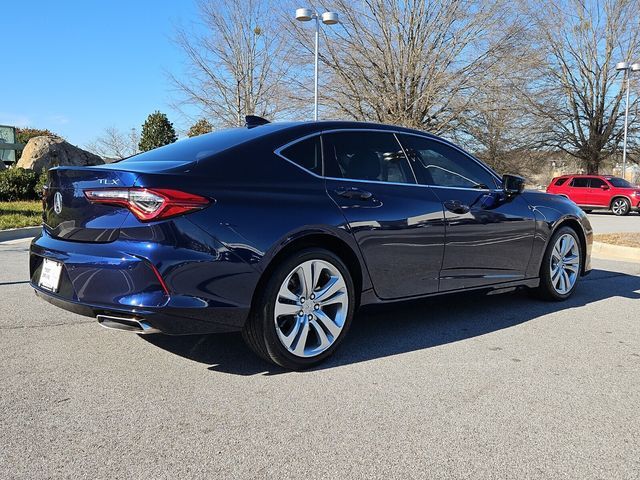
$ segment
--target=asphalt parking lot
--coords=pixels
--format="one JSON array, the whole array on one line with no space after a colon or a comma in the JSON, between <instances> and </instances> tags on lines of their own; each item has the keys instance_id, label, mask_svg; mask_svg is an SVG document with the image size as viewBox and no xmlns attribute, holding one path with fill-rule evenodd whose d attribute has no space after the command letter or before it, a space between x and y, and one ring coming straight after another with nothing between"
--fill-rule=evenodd
<instances>
[{"instance_id":1,"label":"asphalt parking lot","mask_svg":"<svg viewBox=\"0 0 640 480\"><path fill-rule=\"evenodd\" d=\"M605 211L596 211L587 215L594 229L594 233L609 233L632 232L640 233L640 214L633 212L627 216L619 217Z\"/></svg>"},{"instance_id":2,"label":"asphalt parking lot","mask_svg":"<svg viewBox=\"0 0 640 480\"><path fill-rule=\"evenodd\" d=\"M640 479L640 265L593 259L594 272L582 281L575 296L564 304L539 302L522 293L489 296L467 295L361 311L341 350L319 369L302 373L283 372L253 357L237 334L193 337L140 336L104 330L91 319L64 312L36 298L28 286L26 268L28 240L0 244L0 478L256 478L575 478ZM626 218L640 226L640 218Z\"/></svg>"}]
</instances>

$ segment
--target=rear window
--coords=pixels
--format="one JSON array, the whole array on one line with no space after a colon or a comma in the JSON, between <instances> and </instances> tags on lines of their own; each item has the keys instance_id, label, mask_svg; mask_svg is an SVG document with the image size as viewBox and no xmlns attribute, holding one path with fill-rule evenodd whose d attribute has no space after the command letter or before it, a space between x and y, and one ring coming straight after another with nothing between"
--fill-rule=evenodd
<instances>
[{"instance_id":1,"label":"rear window","mask_svg":"<svg viewBox=\"0 0 640 480\"><path fill-rule=\"evenodd\" d=\"M633 188L633 185L626 180L621 178L615 177L611 177L606 179L615 187L622 188Z\"/></svg>"},{"instance_id":2,"label":"rear window","mask_svg":"<svg viewBox=\"0 0 640 480\"><path fill-rule=\"evenodd\" d=\"M135 155L124 160L121 162L149 162L178 161L191 162L203 159L245 142L272 132L277 128L270 125L265 125L260 127L250 128L235 128L222 130L183 140L146 152Z\"/></svg>"},{"instance_id":3,"label":"rear window","mask_svg":"<svg viewBox=\"0 0 640 480\"><path fill-rule=\"evenodd\" d=\"M556 180L554 184L556 186L560 186L564 184L567 180L569 178L565 177L561 177Z\"/></svg>"}]
</instances>

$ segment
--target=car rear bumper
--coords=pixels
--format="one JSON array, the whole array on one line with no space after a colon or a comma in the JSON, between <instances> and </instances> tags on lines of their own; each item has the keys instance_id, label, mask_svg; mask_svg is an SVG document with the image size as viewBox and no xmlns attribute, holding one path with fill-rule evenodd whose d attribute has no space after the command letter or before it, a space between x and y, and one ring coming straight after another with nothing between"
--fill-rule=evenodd
<instances>
[{"instance_id":1,"label":"car rear bumper","mask_svg":"<svg viewBox=\"0 0 640 480\"><path fill-rule=\"evenodd\" d=\"M173 335L238 331L242 329L249 313L253 292L258 276L253 268L226 250L223 245L188 221L173 222L171 236L159 235L157 231L148 235L157 242L120 240L108 243L83 243L57 239L49 235L46 230L32 241L30 252L30 282L37 296L61 308L90 317L105 315L143 323L151 333L157 331ZM53 292L38 286L44 257L62 263L62 270L57 291ZM190 241L176 240L176 232L189 227ZM166 243L157 239L171 239Z\"/></svg>"},{"instance_id":2,"label":"car rear bumper","mask_svg":"<svg viewBox=\"0 0 640 480\"><path fill-rule=\"evenodd\" d=\"M31 282L37 296L55 306L80 315L96 318L100 316L115 317L140 322L151 330L145 331L145 327L135 333L163 333L171 335L180 335L218 333L240 331L250 309L220 309L208 313L213 318L201 319L184 316L189 313L181 308L174 308L167 306L161 309L118 309L108 305L93 305L68 299L44 290ZM220 321L212 320L215 318Z\"/></svg>"}]
</instances>

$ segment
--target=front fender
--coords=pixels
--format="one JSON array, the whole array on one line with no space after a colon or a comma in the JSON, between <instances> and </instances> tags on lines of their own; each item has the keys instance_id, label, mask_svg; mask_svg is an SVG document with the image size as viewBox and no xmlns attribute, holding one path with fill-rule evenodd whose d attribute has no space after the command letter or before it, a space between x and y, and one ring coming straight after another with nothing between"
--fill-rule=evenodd
<instances>
[{"instance_id":1,"label":"front fender","mask_svg":"<svg viewBox=\"0 0 640 480\"><path fill-rule=\"evenodd\" d=\"M587 274L591 268L591 251L593 239L593 229L585 212L572 201L565 197L541 192L523 192L523 196L531 206L536 218L536 232L534 242L532 260L528 268L527 276L539 277L540 266L545 252L551 238L557 229L564 225L569 225L575 228L583 243L583 274Z\"/></svg>"}]
</instances>

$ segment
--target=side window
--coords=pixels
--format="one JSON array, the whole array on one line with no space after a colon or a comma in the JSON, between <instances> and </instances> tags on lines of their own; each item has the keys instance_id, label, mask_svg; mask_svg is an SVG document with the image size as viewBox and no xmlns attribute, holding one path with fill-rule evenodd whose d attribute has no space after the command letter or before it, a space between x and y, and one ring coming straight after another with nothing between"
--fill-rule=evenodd
<instances>
[{"instance_id":1,"label":"side window","mask_svg":"<svg viewBox=\"0 0 640 480\"><path fill-rule=\"evenodd\" d=\"M323 142L325 146L325 175L330 177L387 182L416 184L408 162L393 133L360 131L349 131L345 132L323 134Z\"/></svg>"},{"instance_id":2,"label":"side window","mask_svg":"<svg viewBox=\"0 0 640 480\"><path fill-rule=\"evenodd\" d=\"M590 181L590 187L592 188L596 188L596 189L600 188L605 185L606 185L604 181L602 179L596 178L591 178Z\"/></svg>"},{"instance_id":3,"label":"side window","mask_svg":"<svg viewBox=\"0 0 640 480\"><path fill-rule=\"evenodd\" d=\"M498 185L493 175L473 159L461 152L445 144L422 137L411 135L400 135L400 140L407 154L412 161L420 182L429 185L449 187L476 188L496 188Z\"/></svg>"},{"instance_id":4,"label":"side window","mask_svg":"<svg viewBox=\"0 0 640 480\"><path fill-rule=\"evenodd\" d=\"M562 177L557 179L554 185L556 186L560 186L564 184L566 182L567 178L566 177Z\"/></svg>"},{"instance_id":5,"label":"side window","mask_svg":"<svg viewBox=\"0 0 640 480\"><path fill-rule=\"evenodd\" d=\"M580 188L585 188L589 187L589 179L580 177L578 178L573 178L573 179L570 185L571 187Z\"/></svg>"},{"instance_id":6,"label":"side window","mask_svg":"<svg viewBox=\"0 0 640 480\"><path fill-rule=\"evenodd\" d=\"M298 142L282 150L280 154L297 165L318 175L322 175L322 161L320 136L314 136Z\"/></svg>"}]
</instances>

